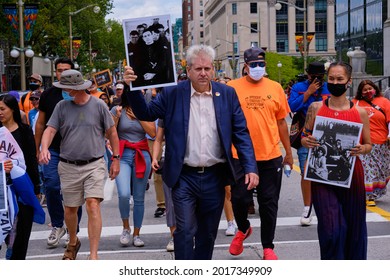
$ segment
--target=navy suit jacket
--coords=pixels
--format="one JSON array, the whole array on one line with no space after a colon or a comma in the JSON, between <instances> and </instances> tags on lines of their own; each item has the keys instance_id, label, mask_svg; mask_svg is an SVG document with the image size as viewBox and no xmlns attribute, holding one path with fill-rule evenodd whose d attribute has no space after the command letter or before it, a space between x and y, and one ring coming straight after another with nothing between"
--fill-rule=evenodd
<instances>
[{"instance_id":1,"label":"navy suit jacket","mask_svg":"<svg viewBox=\"0 0 390 280\"><path fill-rule=\"evenodd\" d=\"M164 120L165 143L166 143L163 173L163 180L170 188L174 187L178 180L181 172L185 154L188 131L190 111L191 85L189 80L178 83L178 85L164 88L160 94L154 99L147 104L142 93L138 91L129 92L128 90L123 94L122 98L126 98L131 105L134 113L139 120L150 121L155 121L158 117ZM236 147L241 164L244 169L245 173L258 173L252 142L248 131L245 117L243 113L236 93L233 88L220 83L212 82L212 93L218 132L225 157L229 165L231 174L227 174L230 179L238 179L233 169L232 144Z\"/></svg>"}]
</instances>

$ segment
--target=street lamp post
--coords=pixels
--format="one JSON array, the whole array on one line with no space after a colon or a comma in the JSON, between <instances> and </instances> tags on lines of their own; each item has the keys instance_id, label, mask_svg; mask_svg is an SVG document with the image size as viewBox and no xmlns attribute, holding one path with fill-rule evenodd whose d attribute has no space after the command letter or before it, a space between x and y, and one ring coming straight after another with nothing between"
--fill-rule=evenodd
<instances>
[{"instance_id":1,"label":"street lamp post","mask_svg":"<svg viewBox=\"0 0 390 280\"><path fill-rule=\"evenodd\" d=\"M278 69L279 83L281 83L281 70L282 64L279 60L277 64Z\"/></svg>"},{"instance_id":2,"label":"street lamp post","mask_svg":"<svg viewBox=\"0 0 390 280\"><path fill-rule=\"evenodd\" d=\"M261 43L261 35L260 30L254 28L246 25L240 24L239 25L240 28L244 27L250 29L252 31L256 32L258 35L258 46L256 47L261 48L260 45L261 47L260 41Z\"/></svg>"},{"instance_id":3,"label":"street lamp post","mask_svg":"<svg viewBox=\"0 0 390 280\"><path fill-rule=\"evenodd\" d=\"M233 77L234 79L237 78L237 67L239 63L239 56L236 62L234 47L234 35L232 35L232 42L225 40L226 39L217 38L216 42L218 46L220 45L220 41L223 41L232 45L232 62L230 66L231 66L233 73ZM239 55L239 49L238 51L238 57Z\"/></svg>"},{"instance_id":4,"label":"street lamp post","mask_svg":"<svg viewBox=\"0 0 390 280\"><path fill-rule=\"evenodd\" d=\"M26 56L30 58L34 56L34 52L32 50L30 46L29 46L25 48L24 43L24 30L23 17L24 19L23 12L23 6L24 4L22 0L19 0L17 4L18 5L19 21L19 43L20 47L16 47L14 46L10 53L11 57L17 58L20 54L20 68L21 86L21 90L24 91L26 90L26 77L25 58Z\"/></svg>"},{"instance_id":5,"label":"street lamp post","mask_svg":"<svg viewBox=\"0 0 390 280\"><path fill-rule=\"evenodd\" d=\"M306 72L307 64L307 18L307 14L306 1L308 0L303 0L303 8L297 6L291 3L283 1L277 0L277 4L276 2L275 7L276 10L280 10L282 6L281 7L281 3L286 5L294 7L295 9L303 12L303 49L304 67L304 72Z\"/></svg>"},{"instance_id":6,"label":"street lamp post","mask_svg":"<svg viewBox=\"0 0 390 280\"><path fill-rule=\"evenodd\" d=\"M98 29L94 31L89 30L89 63L91 67L92 65L92 40L91 35L101 30L99 29ZM111 32L113 28L109 27L107 28L107 32Z\"/></svg>"},{"instance_id":7,"label":"street lamp post","mask_svg":"<svg viewBox=\"0 0 390 280\"><path fill-rule=\"evenodd\" d=\"M70 52L70 59L73 60L73 43L72 26L72 16L75 15L88 8L93 7L94 14L95 13L99 13L100 11L100 7L95 4L91 4L78 10L74 12L69 12L69 28Z\"/></svg>"}]
</instances>

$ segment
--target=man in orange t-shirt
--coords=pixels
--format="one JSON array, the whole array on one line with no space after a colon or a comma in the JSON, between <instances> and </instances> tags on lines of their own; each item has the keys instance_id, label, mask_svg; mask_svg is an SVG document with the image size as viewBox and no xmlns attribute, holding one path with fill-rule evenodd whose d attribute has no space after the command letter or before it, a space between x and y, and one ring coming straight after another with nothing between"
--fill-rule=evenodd
<instances>
[{"instance_id":1,"label":"man in orange t-shirt","mask_svg":"<svg viewBox=\"0 0 390 280\"><path fill-rule=\"evenodd\" d=\"M98 89L98 88L94 79L90 79L90 80L92 83L90 87L88 89L89 94L92 96L97 97L95 98L100 98L101 95L105 93L105 92L102 91Z\"/></svg>"},{"instance_id":2,"label":"man in orange t-shirt","mask_svg":"<svg viewBox=\"0 0 390 280\"><path fill-rule=\"evenodd\" d=\"M248 75L227 83L236 90L243 111L246 118L248 127L253 144L259 173L260 181L257 187L257 194L261 223L261 240L264 251L263 260L272 260L277 259L277 255L273 252L274 246L273 241L275 232L279 198L284 164L293 166L293 158L289 138L288 127L285 119L290 110L284 91L280 84L265 77L265 51L256 47L244 51L245 70ZM233 210L238 229L228 251L233 255L240 255L243 250L243 241L251 234L252 230L248 217L248 206L253 197L253 191L247 189L247 185L239 162L237 152L233 149L237 175L240 179L231 188ZM284 159L279 145L281 141L286 152Z\"/></svg>"}]
</instances>

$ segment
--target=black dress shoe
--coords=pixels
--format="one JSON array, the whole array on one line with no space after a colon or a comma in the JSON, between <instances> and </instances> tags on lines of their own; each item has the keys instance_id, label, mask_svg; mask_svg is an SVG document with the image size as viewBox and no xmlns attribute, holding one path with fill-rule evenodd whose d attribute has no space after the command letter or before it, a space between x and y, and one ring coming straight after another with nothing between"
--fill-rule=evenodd
<instances>
[{"instance_id":1,"label":"black dress shoe","mask_svg":"<svg viewBox=\"0 0 390 280\"><path fill-rule=\"evenodd\" d=\"M165 216L165 208L157 208L154 214L154 217L157 218Z\"/></svg>"}]
</instances>

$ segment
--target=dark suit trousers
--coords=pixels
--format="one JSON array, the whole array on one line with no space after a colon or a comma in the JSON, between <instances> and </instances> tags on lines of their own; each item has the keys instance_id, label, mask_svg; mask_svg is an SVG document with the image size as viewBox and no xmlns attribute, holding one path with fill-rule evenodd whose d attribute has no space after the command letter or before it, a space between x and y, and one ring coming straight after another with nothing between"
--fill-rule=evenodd
<instances>
[{"instance_id":1,"label":"dark suit trousers","mask_svg":"<svg viewBox=\"0 0 390 280\"><path fill-rule=\"evenodd\" d=\"M226 164L219 164L203 173L197 173L196 171L183 168L180 175L178 183L172 190L172 196L176 218L176 229L174 233L175 260L201 260L212 259L213 250L224 203L225 190L224 188L227 183L226 178Z\"/></svg>"}]
</instances>

